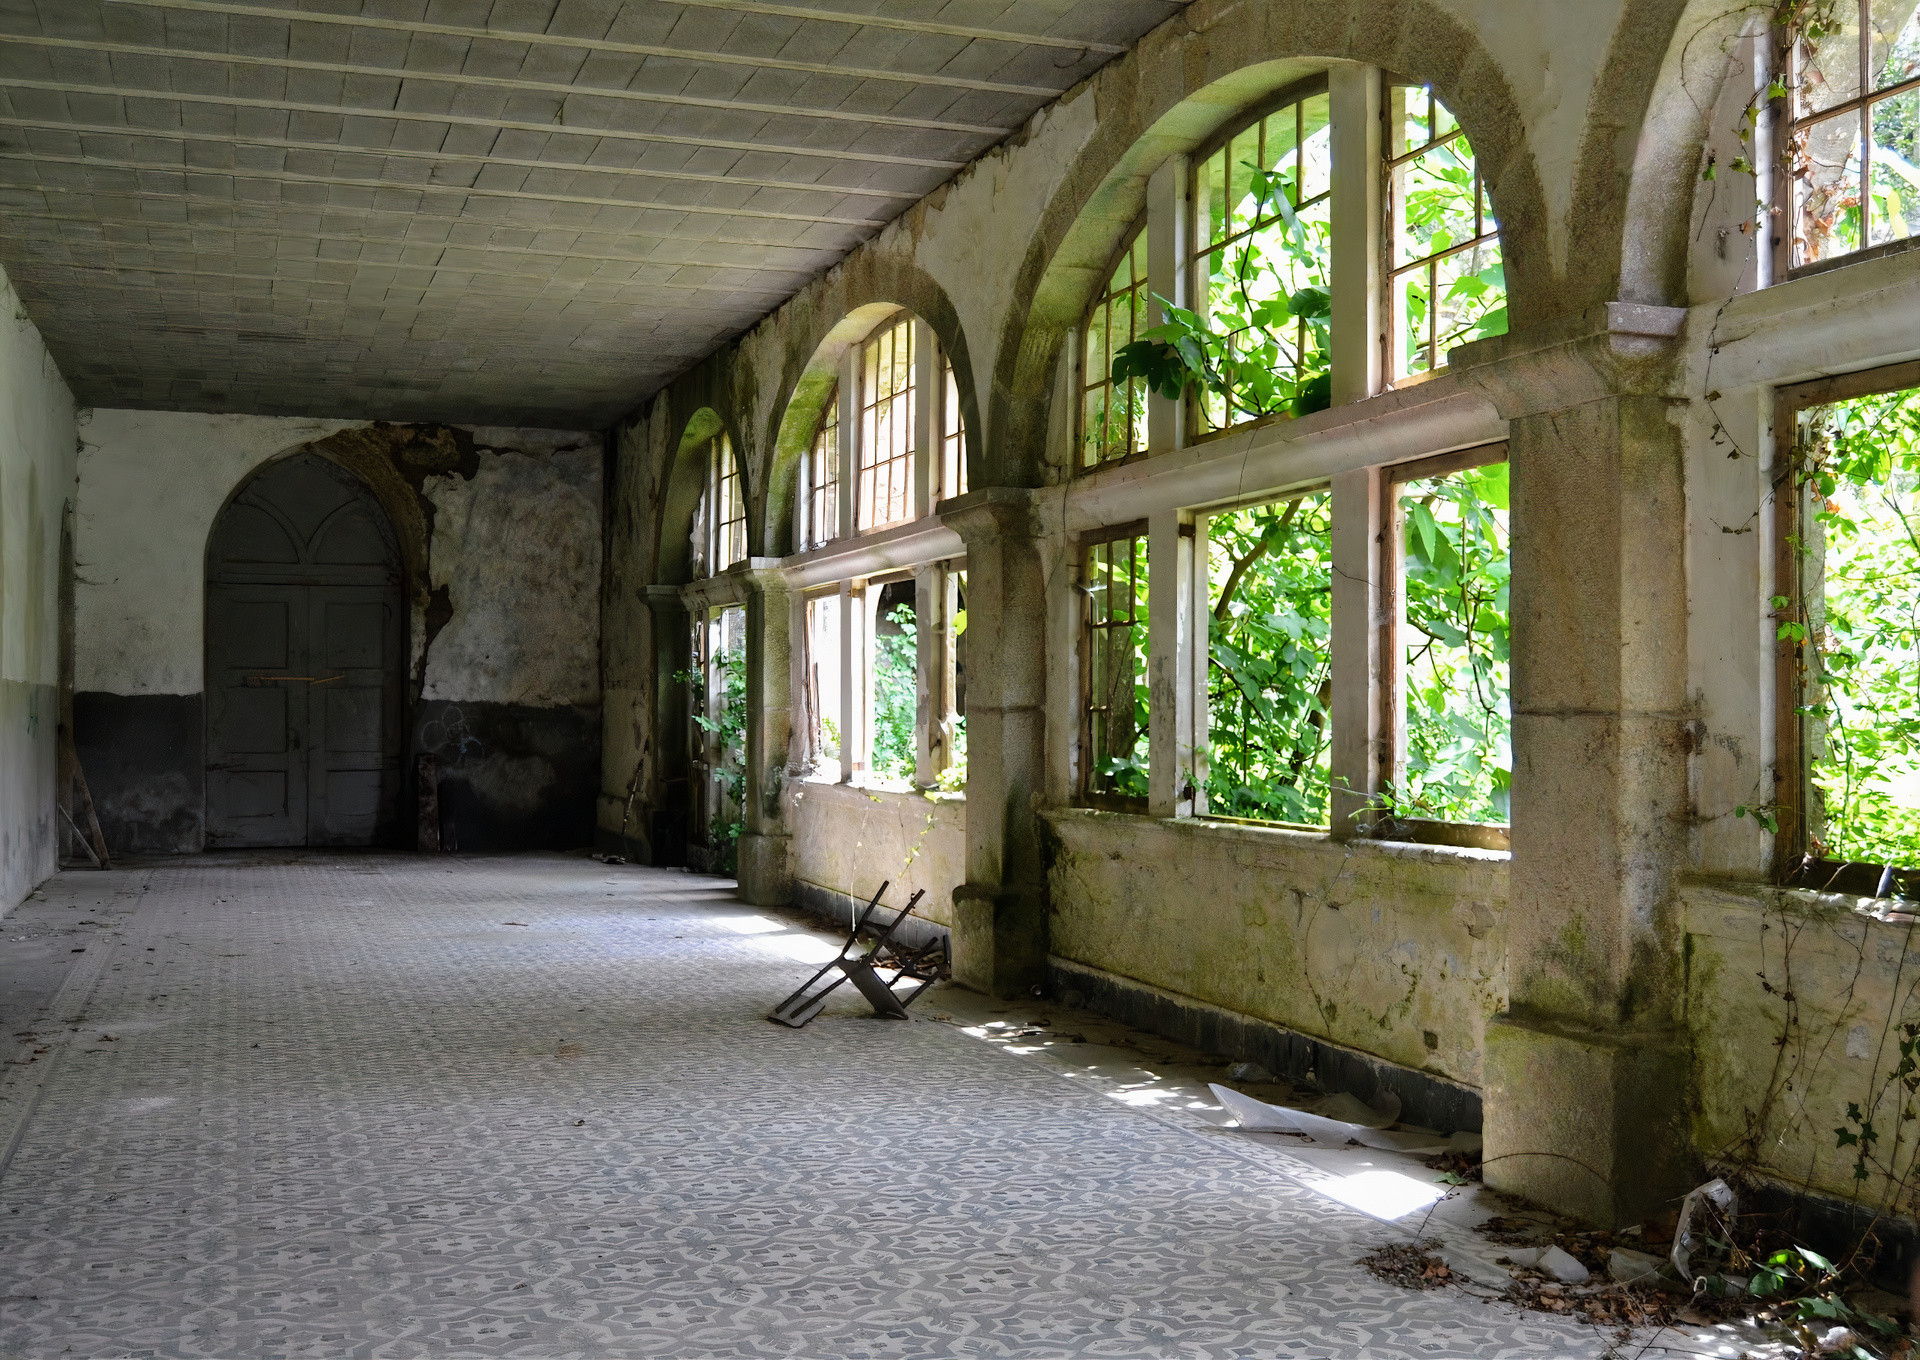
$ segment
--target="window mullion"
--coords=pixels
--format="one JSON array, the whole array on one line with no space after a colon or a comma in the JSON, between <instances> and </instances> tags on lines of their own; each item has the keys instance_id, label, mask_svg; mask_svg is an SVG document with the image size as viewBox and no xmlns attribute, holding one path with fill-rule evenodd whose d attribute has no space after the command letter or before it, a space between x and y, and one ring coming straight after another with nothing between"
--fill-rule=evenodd
<instances>
[{"instance_id":1,"label":"window mullion","mask_svg":"<svg viewBox=\"0 0 1920 1360\"><path fill-rule=\"evenodd\" d=\"M1186 155L1171 156L1151 175L1148 185L1148 326L1162 325L1166 320L1157 298L1166 298L1177 306L1189 306L1187 282L1190 271L1187 259L1191 217L1191 168ZM1185 402L1152 392L1148 398L1148 453L1157 455L1185 446Z\"/></svg>"},{"instance_id":2,"label":"window mullion","mask_svg":"<svg viewBox=\"0 0 1920 1360\"><path fill-rule=\"evenodd\" d=\"M1382 160L1382 74L1376 67L1340 66L1329 71L1329 99L1331 171L1329 291L1331 303L1331 392L1336 405L1363 399L1381 390L1383 354L1379 340L1385 257L1383 238L1383 176L1377 169Z\"/></svg>"},{"instance_id":3,"label":"window mullion","mask_svg":"<svg viewBox=\"0 0 1920 1360\"><path fill-rule=\"evenodd\" d=\"M1194 678L1194 647L1206 648L1204 583L1196 605L1195 573L1204 577L1204 563L1196 567L1194 549L1196 527L1174 508L1153 512L1148 522L1149 618L1148 622L1149 732L1148 813L1156 818L1192 815L1195 792L1204 787L1204 777L1194 778L1196 749L1194 716L1197 696Z\"/></svg>"}]
</instances>

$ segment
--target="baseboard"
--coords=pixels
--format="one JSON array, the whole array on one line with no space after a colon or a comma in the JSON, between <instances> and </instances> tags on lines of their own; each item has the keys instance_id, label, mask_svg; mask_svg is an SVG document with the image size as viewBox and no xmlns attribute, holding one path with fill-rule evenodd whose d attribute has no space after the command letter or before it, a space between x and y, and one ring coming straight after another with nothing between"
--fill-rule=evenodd
<instances>
[{"instance_id":1,"label":"baseboard","mask_svg":"<svg viewBox=\"0 0 1920 1360\"><path fill-rule=\"evenodd\" d=\"M847 930L867 904L866 898L857 900L842 892L803 881L795 881L795 907L825 920L838 930ZM893 936L909 947L916 948L939 941L951 942L948 928L915 916L902 923ZM889 904L882 902L881 911L885 911ZM882 919L891 920L891 913Z\"/></svg>"},{"instance_id":2,"label":"baseboard","mask_svg":"<svg viewBox=\"0 0 1920 1360\"><path fill-rule=\"evenodd\" d=\"M1710 1163L1704 1175L1725 1177L1741 1193L1741 1216L1757 1214L1770 1219L1794 1241L1837 1261L1855 1257L1855 1250L1870 1233L1879 1239L1879 1249L1863 1273L1872 1284L1904 1296L1911 1289L1913 1264L1920 1259L1920 1223L1905 1215L1877 1214L1871 1207L1783 1182L1761 1170L1743 1165Z\"/></svg>"},{"instance_id":3,"label":"baseboard","mask_svg":"<svg viewBox=\"0 0 1920 1360\"><path fill-rule=\"evenodd\" d=\"M1328 1092L1350 1092L1364 1099L1383 1089L1400 1096L1405 1122L1446 1132L1481 1129L1483 1104L1478 1090L1294 1032L1284 1027L1056 956L1049 960L1048 993L1066 1005L1082 1006L1145 1031L1230 1060L1255 1062L1295 1084L1304 1084L1310 1072L1319 1088Z\"/></svg>"}]
</instances>

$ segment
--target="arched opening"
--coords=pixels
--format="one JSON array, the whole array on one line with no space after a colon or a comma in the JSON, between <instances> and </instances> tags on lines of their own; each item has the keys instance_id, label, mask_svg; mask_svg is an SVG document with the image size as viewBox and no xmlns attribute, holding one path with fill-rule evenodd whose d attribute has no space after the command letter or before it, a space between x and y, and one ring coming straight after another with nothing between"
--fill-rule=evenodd
<instances>
[{"instance_id":1,"label":"arched opening","mask_svg":"<svg viewBox=\"0 0 1920 1360\"><path fill-rule=\"evenodd\" d=\"M206 752L207 844L220 847L367 846L393 842L400 827L404 619L400 557L393 529L369 488L344 469L309 450L269 464L247 482L222 511L209 539L206 605Z\"/></svg>"}]
</instances>

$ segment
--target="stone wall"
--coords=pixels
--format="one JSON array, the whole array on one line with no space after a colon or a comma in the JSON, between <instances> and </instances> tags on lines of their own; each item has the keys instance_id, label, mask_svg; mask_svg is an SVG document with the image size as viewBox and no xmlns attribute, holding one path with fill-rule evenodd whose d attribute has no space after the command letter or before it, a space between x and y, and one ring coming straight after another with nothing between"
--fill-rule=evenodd
<instances>
[{"instance_id":1,"label":"stone wall","mask_svg":"<svg viewBox=\"0 0 1920 1360\"><path fill-rule=\"evenodd\" d=\"M75 413L73 398L4 274L0 274L0 912L8 911L57 867L60 837L55 791L61 672L60 592L66 512L74 495Z\"/></svg>"},{"instance_id":2,"label":"stone wall","mask_svg":"<svg viewBox=\"0 0 1920 1360\"><path fill-rule=\"evenodd\" d=\"M441 765L442 827L448 844L470 850L581 846L592 838L593 792L599 760L599 614L603 454L598 433L405 425L97 409L83 421L77 542L75 730L111 848L140 853L191 853L203 847L205 551L216 517L247 477L278 456L310 447L362 476L385 507L401 546L409 609L406 692L408 757L432 753Z\"/></svg>"}]
</instances>

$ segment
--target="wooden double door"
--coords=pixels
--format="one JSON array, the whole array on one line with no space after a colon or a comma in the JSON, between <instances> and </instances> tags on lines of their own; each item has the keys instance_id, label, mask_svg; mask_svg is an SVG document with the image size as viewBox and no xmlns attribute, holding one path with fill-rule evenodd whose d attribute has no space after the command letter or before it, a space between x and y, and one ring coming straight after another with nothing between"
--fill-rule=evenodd
<instances>
[{"instance_id":1,"label":"wooden double door","mask_svg":"<svg viewBox=\"0 0 1920 1360\"><path fill-rule=\"evenodd\" d=\"M399 557L390 524L367 488L344 469L311 452L275 463L254 478L223 512L210 544L206 618L207 748L207 838L209 845L231 847L368 846L392 842L398 830L402 789L404 620Z\"/></svg>"}]
</instances>

